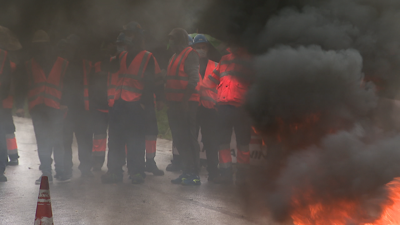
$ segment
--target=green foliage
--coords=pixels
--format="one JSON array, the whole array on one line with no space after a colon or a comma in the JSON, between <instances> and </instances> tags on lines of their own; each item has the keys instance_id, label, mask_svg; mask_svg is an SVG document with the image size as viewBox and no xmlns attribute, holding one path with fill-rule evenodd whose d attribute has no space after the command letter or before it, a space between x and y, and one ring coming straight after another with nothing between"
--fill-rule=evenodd
<instances>
[{"instance_id":1,"label":"green foliage","mask_svg":"<svg viewBox=\"0 0 400 225\"><path fill-rule=\"evenodd\" d=\"M159 134L158 137L161 138L169 140L172 140L172 136L168 121L167 113L167 109L166 106L163 110L159 111L156 112L158 126L159 130Z\"/></svg>"}]
</instances>

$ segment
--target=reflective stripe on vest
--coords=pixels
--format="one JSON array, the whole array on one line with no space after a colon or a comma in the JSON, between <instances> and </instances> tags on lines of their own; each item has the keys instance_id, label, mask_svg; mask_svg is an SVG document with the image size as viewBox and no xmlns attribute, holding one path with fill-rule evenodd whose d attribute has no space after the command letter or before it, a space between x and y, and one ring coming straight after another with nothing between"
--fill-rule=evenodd
<instances>
[{"instance_id":1,"label":"reflective stripe on vest","mask_svg":"<svg viewBox=\"0 0 400 225\"><path fill-rule=\"evenodd\" d=\"M68 61L60 57L58 57L49 74L47 78L42 69L36 62L33 58L26 62L26 66L29 77L29 93L28 95L29 109L31 109L35 106L40 104L44 104L50 107L58 109L60 108L60 101L62 96L63 80L67 66L68 66Z\"/></svg>"},{"instance_id":2,"label":"reflective stripe on vest","mask_svg":"<svg viewBox=\"0 0 400 225\"><path fill-rule=\"evenodd\" d=\"M246 55L242 56L235 56L234 54L230 54L222 57L219 66L219 74L218 72L220 78L219 82L217 98L217 102L220 104L228 104L236 106L239 106L243 104L245 99L245 95L250 85L250 79L253 73L251 65L251 60L250 56Z\"/></svg>"},{"instance_id":3,"label":"reflective stripe on vest","mask_svg":"<svg viewBox=\"0 0 400 225\"><path fill-rule=\"evenodd\" d=\"M202 105L206 108L213 109L217 101L217 92L216 88L206 88L202 86L200 89L200 101ZM218 63L209 60L207 64L207 65L206 69L204 78L205 77L209 75L214 71L218 64Z\"/></svg>"},{"instance_id":4,"label":"reflective stripe on vest","mask_svg":"<svg viewBox=\"0 0 400 225\"><path fill-rule=\"evenodd\" d=\"M85 60L83 60L83 66L84 84L84 100L85 110L89 110L89 97L88 80L88 76L90 73L92 65L92 62Z\"/></svg>"},{"instance_id":5,"label":"reflective stripe on vest","mask_svg":"<svg viewBox=\"0 0 400 225\"><path fill-rule=\"evenodd\" d=\"M188 56L190 52L195 51L190 47L186 47L177 57L175 53L172 58L168 67L166 79L166 88L165 86L166 100L169 101L182 101L185 92L188 84L189 78L187 74L185 73L184 69L185 61ZM196 92L191 95L189 101L199 101L200 97L199 93L201 80L202 80L199 73L199 80L198 84L196 88Z\"/></svg>"},{"instance_id":6,"label":"reflective stripe on vest","mask_svg":"<svg viewBox=\"0 0 400 225\"><path fill-rule=\"evenodd\" d=\"M10 94L7 98L3 100L3 108L8 109L12 109L14 104L14 97L13 99L14 91L14 83L12 79L11 83ZM12 73L14 77L14 75L16 68L16 64L10 60L11 72Z\"/></svg>"},{"instance_id":7,"label":"reflective stripe on vest","mask_svg":"<svg viewBox=\"0 0 400 225\"><path fill-rule=\"evenodd\" d=\"M119 58L120 60L120 69L118 73L119 78L115 93L115 99L122 99L125 101L130 102L139 101L144 87L142 79L147 67L149 60L152 55L150 52L144 50L137 54L133 60L128 67L126 61L128 53L125 51L121 53Z\"/></svg>"}]
</instances>

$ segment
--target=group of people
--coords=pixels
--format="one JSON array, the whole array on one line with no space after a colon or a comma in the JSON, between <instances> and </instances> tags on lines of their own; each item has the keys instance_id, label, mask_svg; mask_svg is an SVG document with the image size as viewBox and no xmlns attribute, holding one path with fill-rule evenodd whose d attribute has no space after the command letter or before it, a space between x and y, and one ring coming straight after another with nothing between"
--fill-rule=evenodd
<instances>
[{"instance_id":1,"label":"group of people","mask_svg":"<svg viewBox=\"0 0 400 225\"><path fill-rule=\"evenodd\" d=\"M13 66L8 45L0 40L0 100L4 102L13 97L15 101L16 115L24 116L24 106L27 99L36 137L42 175L35 183L39 184L42 176L48 176L50 182L53 181L52 170L52 154L54 154L55 174L54 178L61 182L69 181L72 176L72 143L74 133L78 144L79 168L83 178L94 177L92 171L100 171L105 161L108 132L108 151L107 162L108 172L101 176L102 183L118 183L123 181L123 165L127 165L130 181L135 184L144 183L147 171L157 175L164 175L155 162L156 146L158 131L156 115L156 109L162 109L166 104L169 124L174 144L179 153L179 160L174 159L166 170L182 170L182 174L171 182L175 184L192 185L200 185L200 150L198 139L200 130L207 158L208 181L218 183L233 183L232 160L230 146L232 131L235 132L237 147L237 162L236 183L244 183L250 160L249 146L251 137L251 122L243 107L245 95L253 80L251 57L244 49L233 45L228 49L229 54L223 56L218 63L207 58L211 45L205 35L199 34L193 38L182 28L173 29L168 35L169 47L174 53L170 59L166 73L161 69L154 55L145 49L143 28L136 22L130 22L124 26L115 42L103 43L101 53L90 60L80 47L80 37L71 35L57 43L56 51L52 48L48 34L41 30L36 32L32 41L33 54L28 61ZM0 113L0 181L7 181L4 172L7 164L18 164L18 157L14 133L15 127L7 128L5 121L12 121L11 110L3 104Z\"/></svg>"}]
</instances>

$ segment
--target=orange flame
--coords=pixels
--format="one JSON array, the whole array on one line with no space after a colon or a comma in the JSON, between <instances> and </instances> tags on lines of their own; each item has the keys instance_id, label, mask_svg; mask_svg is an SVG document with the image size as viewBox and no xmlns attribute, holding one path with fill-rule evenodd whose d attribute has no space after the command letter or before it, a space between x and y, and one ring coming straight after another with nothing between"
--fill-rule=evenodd
<instances>
[{"instance_id":1,"label":"orange flame","mask_svg":"<svg viewBox=\"0 0 400 225\"><path fill-rule=\"evenodd\" d=\"M293 206L300 209L291 215L294 225L347 225L349 221L353 221L350 216L357 210L357 201L337 201L334 206L330 205L324 205L321 203L317 203L304 208L298 200L293 200ZM389 192L389 197L390 201L387 202L387 205L383 206L383 211L378 220L372 223L364 223L360 222L352 223L350 224L379 225L400 225L400 178L396 178L386 186ZM312 193L303 193L304 198L312 198Z\"/></svg>"},{"instance_id":2,"label":"orange flame","mask_svg":"<svg viewBox=\"0 0 400 225\"><path fill-rule=\"evenodd\" d=\"M370 224L364 224L367 225L399 225L400 223L400 178L395 178L394 180L387 185L387 187L389 191L389 197L392 202L392 204L386 207L381 217L377 222Z\"/></svg>"}]
</instances>

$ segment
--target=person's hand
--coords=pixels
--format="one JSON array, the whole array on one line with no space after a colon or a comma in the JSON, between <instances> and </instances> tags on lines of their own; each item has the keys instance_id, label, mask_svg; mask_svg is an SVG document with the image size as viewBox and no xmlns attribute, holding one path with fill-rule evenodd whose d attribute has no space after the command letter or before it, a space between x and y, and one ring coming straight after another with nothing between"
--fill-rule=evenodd
<instances>
[{"instance_id":1,"label":"person's hand","mask_svg":"<svg viewBox=\"0 0 400 225\"><path fill-rule=\"evenodd\" d=\"M157 102L156 105L157 110L160 111L163 109L165 105L164 102Z\"/></svg>"},{"instance_id":2,"label":"person's hand","mask_svg":"<svg viewBox=\"0 0 400 225\"><path fill-rule=\"evenodd\" d=\"M21 108L22 109L17 109L16 111L16 115L19 117L24 117L25 115L25 110Z\"/></svg>"}]
</instances>

